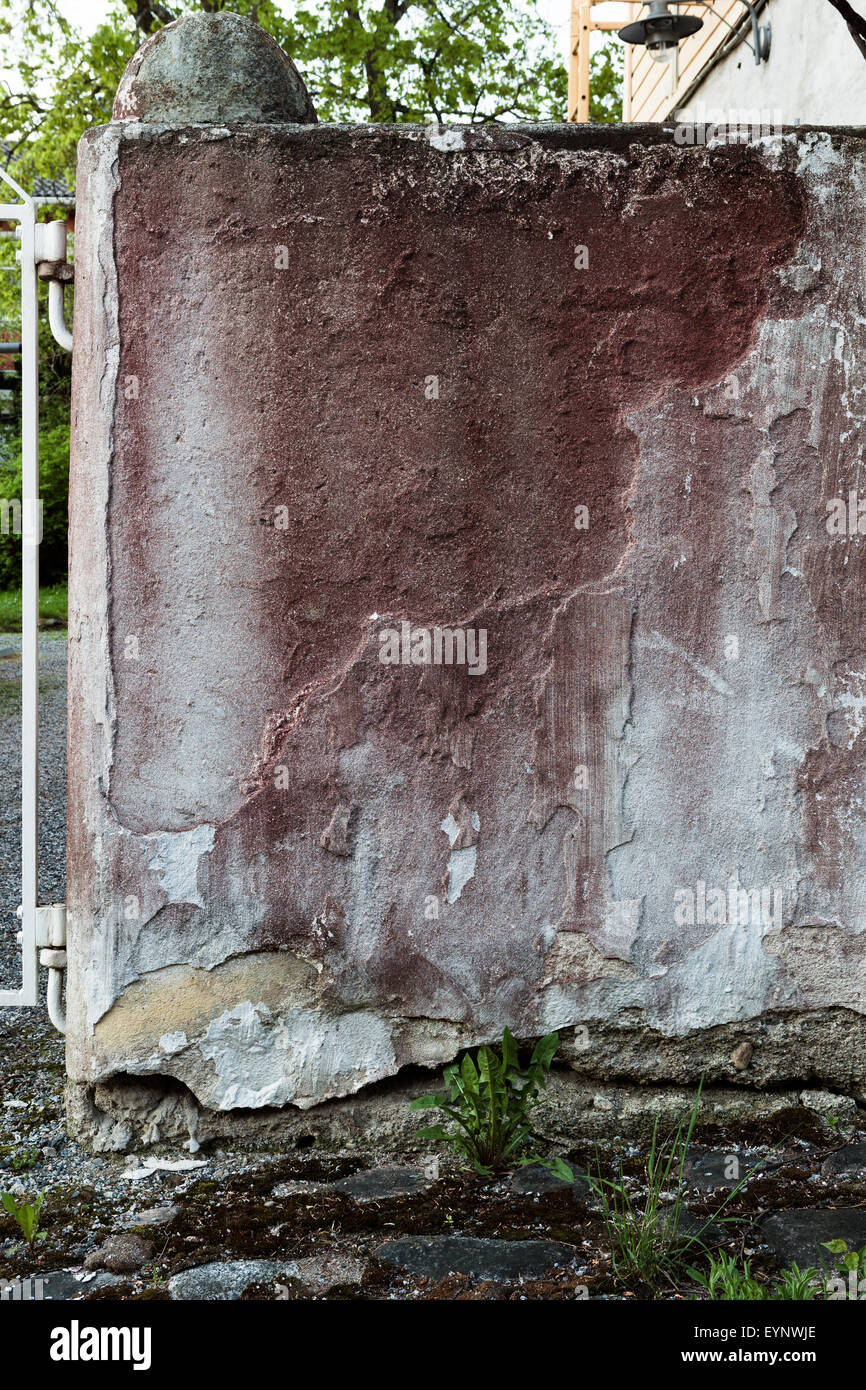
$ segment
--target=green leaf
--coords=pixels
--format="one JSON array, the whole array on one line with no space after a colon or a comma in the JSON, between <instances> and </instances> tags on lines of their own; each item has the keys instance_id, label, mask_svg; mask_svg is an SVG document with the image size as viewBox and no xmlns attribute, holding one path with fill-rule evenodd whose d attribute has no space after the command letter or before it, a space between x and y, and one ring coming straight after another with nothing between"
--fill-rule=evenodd
<instances>
[{"instance_id":1,"label":"green leaf","mask_svg":"<svg viewBox=\"0 0 866 1390\"><path fill-rule=\"evenodd\" d=\"M460 1071L460 1076L466 1093L473 1096L477 1096L478 1088L479 1075L475 1065L469 1053L466 1053L462 1060Z\"/></svg>"},{"instance_id":2,"label":"green leaf","mask_svg":"<svg viewBox=\"0 0 866 1390\"><path fill-rule=\"evenodd\" d=\"M483 1046L478 1052L478 1062L479 1072L482 1080L488 1087L491 1096L499 1096L504 1095L505 1089L502 1072L502 1064L493 1050Z\"/></svg>"},{"instance_id":3,"label":"green leaf","mask_svg":"<svg viewBox=\"0 0 866 1390\"><path fill-rule=\"evenodd\" d=\"M509 1156L521 1147L530 1136L531 1132L528 1127L519 1127L503 1147L503 1156Z\"/></svg>"},{"instance_id":4,"label":"green leaf","mask_svg":"<svg viewBox=\"0 0 866 1390\"><path fill-rule=\"evenodd\" d=\"M848 1253L842 1258L841 1263L844 1268L849 1271L858 1269L860 1262L860 1258L858 1253L852 1251Z\"/></svg>"},{"instance_id":5,"label":"green leaf","mask_svg":"<svg viewBox=\"0 0 866 1390\"><path fill-rule=\"evenodd\" d=\"M831 1241L821 1243L827 1250L834 1254L843 1254L847 1253L847 1242L840 1239L836 1239Z\"/></svg>"},{"instance_id":6,"label":"green leaf","mask_svg":"<svg viewBox=\"0 0 866 1390\"><path fill-rule=\"evenodd\" d=\"M449 1097L446 1095L427 1095L416 1099L410 1102L409 1108L413 1110L418 1110L434 1108L445 1108L449 1102Z\"/></svg>"},{"instance_id":7,"label":"green leaf","mask_svg":"<svg viewBox=\"0 0 866 1390\"><path fill-rule=\"evenodd\" d=\"M444 1078L449 1094L418 1097L408 1103L413 1110L440 1109L457 1130L438 1125L419 1131L419 1137L445 1141L480 1173L487 1176L499 1170L525 1147L531 1136L531 1126L527 1118L528 1108L534 1104L543 1079L543 1069L556 1049L557 1034L549 1034L536 1048L535 1074L520 1071L516 1040L507 1028L503 1032L501 1055L492 1047L482 1044L474 1057L468 1052L444 1069ZM565 1181L573 1181L571 1171L560 1159L546 1163Z\"/></svg>"},{"instance_id":8,"label":"green leaf","mask_svg":"<svg viewBox=\"0 0 866 1390\"><path fill-rule=\"evenodd\" d=\"M507 1075L510 1070L517 1069L519 1064L517 1044L510 1030L506 1027L503 1032L502 1049L502 1062L503 1068Z\"/></svg>"},{"instance_id":9,"label":"green leaf","mask_svg":"<svg viewBox=\"0 0 866 1390\"><path fill-rule=\"evenodd\" d=\"M533 1051L530 1066L540 1065L545 1072L549 1071L553 1058L558 1048L559 1039L557 1031L547 1035L540 1040Z\"/></svg>"},{"instance_id":10,"label":"green leaf","mask_svg":"<svg viewBox=\"0 0 866 1390\"><path fill-rule=\"evenodd\" d=\"M572 1169L559 1157L549 1161L543 1161L544 1165L557 1177L568 1183L574 1183L575 1179L575 1175Z\"/></svg>"}]
</instances>

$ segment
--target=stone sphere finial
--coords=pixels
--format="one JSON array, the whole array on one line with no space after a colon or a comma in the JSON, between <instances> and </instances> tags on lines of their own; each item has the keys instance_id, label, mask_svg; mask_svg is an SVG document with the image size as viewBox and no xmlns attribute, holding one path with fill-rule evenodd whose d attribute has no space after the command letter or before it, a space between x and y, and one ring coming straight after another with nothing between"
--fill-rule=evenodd
<instances>
[{"instance_id":1,"label":"stone sphere finial","mask_svg":"<svg viewBox=\"0 0 866 1390\"><path fill-rule=\"evenodd\" d=\"M227 10L211 14L200 12L185 15L154 33L137 51L127 66L118 88L113 111L115 120L136 120L174 125L229 124L251 122L312 124L318 120L308 92L292 61L267 32L250 20Z\"/></svg>"}]
</instances>

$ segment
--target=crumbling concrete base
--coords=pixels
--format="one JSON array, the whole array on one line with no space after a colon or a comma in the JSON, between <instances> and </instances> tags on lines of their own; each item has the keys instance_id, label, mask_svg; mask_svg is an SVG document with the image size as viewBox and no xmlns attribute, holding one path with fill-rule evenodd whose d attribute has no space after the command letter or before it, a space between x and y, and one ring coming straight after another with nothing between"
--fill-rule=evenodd
<instances>
[{"instance_id":1,"label":"crumbling concrete base","mask_svg":"<svg viewBox=\"0 0 866 1390\"><path fill-rule=\"evenodd\" d=\"M673 1040L643 1027L594 1029L590 1050L579 1029L562 1038L559 1056L570 1065L556 1068L534 1115L536 1133L553 1144L571 1146L586 1141L646 1137L656 1123L670 1129L692 1111L700 1077L704 1078L696 1127L758 1123L803 1108L822 1118L849 1119L866 1103L866 1020L843 1009L763 1018L750 1027L718 1027ZM171 1078L118 1076L91 1086L70 1082L66 1093L71 1136L98 1152L117 1152L179 1142L194 1150L210 1143L263 1150L379 1148L394 1155L420 1148L415 1136L422 1120L408 1108L412 1099L436 1088L436 1079L413 1067L400 1076L366 1088L359 1094L303 1110L287 1106L216 1111L201 1106L188 1088Z\"/></svg>"}]
</instances>

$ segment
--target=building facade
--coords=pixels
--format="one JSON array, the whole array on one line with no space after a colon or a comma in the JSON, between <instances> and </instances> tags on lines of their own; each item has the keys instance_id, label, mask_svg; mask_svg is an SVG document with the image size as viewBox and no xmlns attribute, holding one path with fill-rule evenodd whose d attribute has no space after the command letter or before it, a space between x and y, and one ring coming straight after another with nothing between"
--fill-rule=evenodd
<instances>
[{"instance_id":1,"label":"building facade","mask_svg":"<svg viewBox=\"0 0 866 1390\"><path fill-rule=\"evenodd\" d=\"M704 5L681 4L680 12L704 15L703 28L680 44L671 62L656 62L644 47L626 46L623 120L637 122L677 119L682 121L793 126L802 124L863 125L866 108L866 64L848 32L846 24L828 0L754 0L759 24L771 27L771 43L768 58L757 65L747 43L752 44L751 17L743 0L717 0L712 12ZM644 5L630 6L634 19L646 14Z\"/></svg>"}]
</instances>

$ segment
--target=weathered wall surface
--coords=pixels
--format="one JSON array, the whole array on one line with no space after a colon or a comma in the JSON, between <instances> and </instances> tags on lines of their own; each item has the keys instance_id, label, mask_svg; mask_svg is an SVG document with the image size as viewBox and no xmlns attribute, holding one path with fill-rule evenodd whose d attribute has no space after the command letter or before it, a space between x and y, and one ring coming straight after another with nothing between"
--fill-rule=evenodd
<instances>
[{"instance_id":1,"label":"weathered wall surface","mask_svg":"<svg viewBox=\"0 0 866 1390\"><path fill-rule=\"evenodd\" d=\"M828 502L858 487L862 449L866 147L859 139L797 131L752 145L679 148L664 129L596 133L549 126L485 131L247 123L182 127L121 120L84 137L80 158L71 558L69 1069L85 1116L118 1078L174 1078L209 1112L316 1106L510 1029L526 1038L557 1027L576 1069L594 1078L771 1085L814 1079L858 1093L866 1083L863 543L827 530ZM436 627L469 633L469 660L437 663Z\"/></svg>"}]
</instances>

